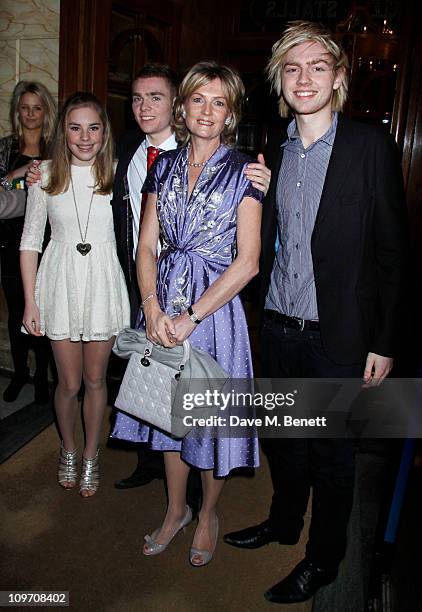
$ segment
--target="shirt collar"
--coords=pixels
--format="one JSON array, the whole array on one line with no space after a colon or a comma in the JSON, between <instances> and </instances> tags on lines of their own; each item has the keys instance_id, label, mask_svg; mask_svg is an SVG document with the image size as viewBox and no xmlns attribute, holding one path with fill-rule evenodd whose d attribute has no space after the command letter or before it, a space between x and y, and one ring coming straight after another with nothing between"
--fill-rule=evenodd
<instances>
[{"instance_id":1,"label":"shirt collar","mask_svg":"<svg viewBox=\"0 0 422 612\"><path fill-rule=\"evenodd\" d=\"M167 151L172 150L177 148L177 141L176 141L174 133L172 133L169 137L158 146L159 149L163 151ZM149 140L149 139L147 134L142 144L145 150L150 146L153 146Z\"/></svg>"},{"instance_id":2,"label":"shirt collar","mask_svg":"<svg viewBox=\"0 0 422 612\"><path fill-rule=\"evenodd\" d=\"M333 111L333 116L331 125L325 133L316 141L310 146L314 146L317 142L322 141L331 146L333 145L336 133L337 126L338 120L338 113ZM300 140L299 132L298 132L295 118L289 124L287 128L287 139L283 142L281 146L284 147L290 143L294 142L296 140Z\"/></svg>"}]
</instances>

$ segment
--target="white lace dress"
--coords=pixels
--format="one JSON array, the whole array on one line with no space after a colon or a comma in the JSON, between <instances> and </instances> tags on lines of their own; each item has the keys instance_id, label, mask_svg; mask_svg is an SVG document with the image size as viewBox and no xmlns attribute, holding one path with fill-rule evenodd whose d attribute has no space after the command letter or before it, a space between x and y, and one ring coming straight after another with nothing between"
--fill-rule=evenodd
<instances>
[{"instance_id":1,"label":"white lace dress","mask_svg":"<svg viewBox=\"0 0 422 612\"><path fill-rule=\"evenodd\" d=\"M47 216L51 226L51 238L41 260L36 279L35 298L40 311L41 332L53 340L69 339L73 341L108 340L129 324L130 318L129 301L124 276L117 257L111 205L111 195L103 196L94 194L86 239L92 247L90 252L83 257L75 247L81 240L71 188L63 194L50 196L42 188L48 177L48 161L40 165L42 177L40 182L29 189L25 219L20 249L41 252ZM82 232L84 235L94 180L91 173L91 166L72 166L72 175Z\"/></svg>"}]
</instances>

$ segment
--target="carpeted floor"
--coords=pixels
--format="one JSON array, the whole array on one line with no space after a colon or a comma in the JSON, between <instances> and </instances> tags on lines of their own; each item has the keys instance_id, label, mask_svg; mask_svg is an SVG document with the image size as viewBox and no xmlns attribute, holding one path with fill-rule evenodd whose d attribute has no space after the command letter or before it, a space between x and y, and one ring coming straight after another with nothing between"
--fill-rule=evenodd
<instances>
[{"instance_id":1,"label":"carpeted floor","mask_svg":"<svg viewBox=\"0 0 422 612\"><path fill-rule=\"evenodd\" d=\"M142 488L120 491L114 489L112 482L131 473L135 463L135 454L105 447L108 427L104 431L101 449L102 488L92 499L83 500L76 491L63 491L56 482L56 466L58 447L58 437L53 424L0 466L2 553L0 575L0 590L70 590L70 609L80 612L144 612L160 610L167 612L197 612L225 610L225 612L283 610L291 612L306 612L311 610L311 603L287 606L270 604L263 599L263 591L288 573L303 555L306 533L296 547L290 547L273 544L256 551L241 551L225 545L220 538L215 558L207 568L193 569L188 562L188 551L193 537L194 525L188 527L185 535L179 534L166 552L158 556L147 558L141 554L143 536L159 526L164 512L165 496L162 481L156 481ZM237 477L227 481L219 506L221 534L265 519L271 492L269 475L265 460L253 479Z\"/></svg>"}]
</instances>

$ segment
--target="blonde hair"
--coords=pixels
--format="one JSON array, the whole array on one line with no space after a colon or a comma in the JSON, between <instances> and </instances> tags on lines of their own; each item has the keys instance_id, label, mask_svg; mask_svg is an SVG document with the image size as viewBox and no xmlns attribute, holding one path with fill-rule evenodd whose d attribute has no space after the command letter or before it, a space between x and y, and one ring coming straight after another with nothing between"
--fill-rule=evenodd
<instances>
[{"instance_id":1,"label":"blonde hair","mask_svg":"<svg viewBox=\"0 0 422 612\"><path fill-rule=\"evenodd\" d=\"M217 78L221 81L223 91L230 114L228 124L224 126L221 136L221 140L224 144L231 145L235 144L237 127L241 118L241 108L245 90L243 83L237 71L226 66L221 65L214 61L203 61L194 65L188 72L184 78L179 88L179 92L175 102L174 111L174 127L176 138L179 142L186 143L190 140L190 135L183 116L184 108L184 104L187 99L195 90Z\"/></svg>"},{"instance_id":2,"label":"blonde hair","mask_svg":"<svg viewBox=\"0 0 422 612\"><path fill-rule=\"evenodd\" d=\"M58 118L57 128L51 151L50 178L44 190L51 195L56 195L67 190L70 183L71 169L71 153L67 145L66 132L68 117L71 111L80 108L89 107L94 109L98 114L103 127L103 142L93 165L96 193L100 195L108 195L112 190L114 174L113 161L113 155L114 149L110 123L105 109L97 98L93 94L86 92L76 92L67 99Z\"/></svg>"},{"instance_id":3,"label":"blonde hair","mask_svg":"<svg viewBox=\"0 0 422 612\"><path fill-rule=\"evenodd\" d=\"M23 132L19 117L19 106L21 99L24 94L29 93L36 95L40 98L43 107L44 113L40 144L40 152L42 157L45 157L53 136L57 112L55 101L46 87L42 84L38 82L20 81L16 85L13 91L10 106L10 120L13 133L19 140L22 145L23 136Z\"/></svg>"},{"instance_id":4,"label":"blonde hair","mask_svg":"<svg viewBox=\"0 0 422 612\"><path fill-rule=\"evenodd\" d=\"M348 76L349 62L346 54L341 45L334 41L333 36L330 30L321 24L305 21L291 21L280 39L272 46L272 55L266 68L269 81L279 97L279 110L281 117L287 117L289 113L289 108L283 96L282 87L282 64L285 56L290 49L305 42L317 42L322 44L331 55L335 61L334 70L336 72L340 70L343 72L343 78L339 88L333 91L332 108L335 111L341 111L347 99L348 89Z\"/></svg>"}]
</instances>

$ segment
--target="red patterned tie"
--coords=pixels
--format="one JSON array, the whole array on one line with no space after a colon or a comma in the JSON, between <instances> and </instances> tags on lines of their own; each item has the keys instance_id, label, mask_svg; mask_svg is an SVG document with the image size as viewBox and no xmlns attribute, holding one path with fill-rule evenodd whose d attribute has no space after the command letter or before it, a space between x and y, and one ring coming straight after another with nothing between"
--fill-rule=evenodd
<instances>
[{"instance_id":1,"label":"red patterned tie","mask_svg":"<svg viewBox=\"0 0 422 612\"><path fill-rule=\"evenodd\" d=\"M147 171L149 171L157 157L161 151L160 149L152 146L147 146ZM146 203L148 195L145 191L142 195L141 205L140 220L140 227L142 222Z\"/></svg>"}]
</instances>

